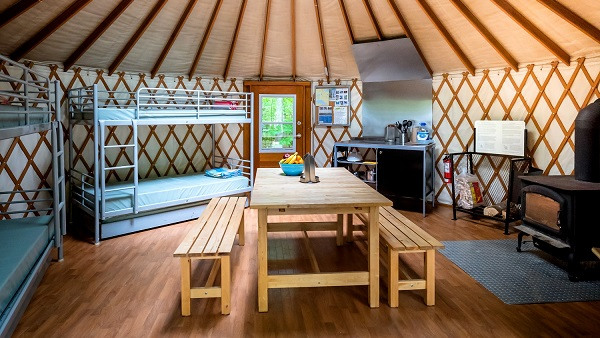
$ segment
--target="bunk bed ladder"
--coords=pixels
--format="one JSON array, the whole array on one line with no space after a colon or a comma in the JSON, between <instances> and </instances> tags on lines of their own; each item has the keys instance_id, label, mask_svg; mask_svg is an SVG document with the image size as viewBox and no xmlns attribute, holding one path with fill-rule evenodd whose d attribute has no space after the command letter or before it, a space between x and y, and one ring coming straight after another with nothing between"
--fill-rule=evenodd
<instances>
[{"instance_id":1,"label":"bunk bed ladder","mask_svg":"<svg viewBox=\"0 0 600 338\"><path fill-rule=\"evenodd\" d=\"M100 167L100 215L101 219L104 219L106 215L106 194L114 191L133 190L132 210L134 214L138 214L138 146L137 142L138 136L138 129L137 120L131 120L131 126L133 131L132 144L120 144L108 145L105 134L106 125L106 121L99 121L99 131L100 151L99 161ZM108 166L106 164L106 150L116 148L133 148L133 164ZM113 170L127 169L128 168L133 169L133 184L106 189L107 173Z\"/></svg>"},{"instance_id":2,"label":"bunk bed ladder","mask_svg":"<svg viewBox=\"0 0 600 338\"><path fill-rule=\"evenodd\" d=\"M55 234L55 246L58 250L58 260L63 261L63 244L62 246L63 235L66 234L66 210L65 203L66 199L65 184L65 160L64 141L60 110L60 99L58 89L58 81L54 81L55 104L56 116L56 120L52 122L51 134L52 154L53 196L53 202Z\"/></svg>"}]
</instances>

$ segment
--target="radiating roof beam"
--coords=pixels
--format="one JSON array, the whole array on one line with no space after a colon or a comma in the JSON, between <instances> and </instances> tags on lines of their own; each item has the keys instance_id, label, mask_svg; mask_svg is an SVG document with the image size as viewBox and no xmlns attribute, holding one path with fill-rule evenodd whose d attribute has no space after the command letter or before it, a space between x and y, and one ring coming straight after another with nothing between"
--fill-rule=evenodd
<instances>
[{"instance_id":1,"label":"radiating roof beam","mask_svg":"<svg viewBox=\"0 0 600 338\"><path fill-rule=\"evenodd\" d=\"M220 8L222 4L222 0L217 0L205 32L195 57L190 68L188 76L190 82L196 70L204 49L209 38L212 30L216 21Z\"/></svg>"},{"instance_id":2,"label":"radiating roof beam","mask_svg":"<svg viewBox=\"0 0 600 338\"><path fill-rule=\"evenodd\" d=\"M514 58L504 47L493 35L477 18L463 2L459 0L450 0L461 14L465 17L490 44L496 51L507 63L514 71L518 71L518 62Z\"/></svg>"},{"instance_id":3,"label":"radiating roof beam","mask_svg":"<svg viewBox=\"0 0 600 338\"><path fill-rule=\"evenodd\" d=\"M416 0L423 10L427 16L452 49L471 75L474 75L475 71L475 67L473 65L454 39L450 34L445 27L438 18L430 7L425 0Z\"/></svg>"},{"instance_id":4,"label":"radiating roof beam","mask_svg":"<svg viewBox=\"0 0 600 338\"><path fill-rule=\"evenodd\" d=\"M493 2L503 11L540 43L560 60L568 66L570 63L570 55L560 47L524 16L505 0L490 0Z\"/></svg>"},{"instance_id":5,"label":"radiating roof beam","mask_svg":"<svg viewBox=\"0 0 600 338\"><path fill-rule=\"evenodd\" d=\"M113 10L96 28L83 42L67 59L64 63L64 70L66 71L70 69L79 59L97 40L128 7L134 0L126 0L120 2Z\"/></svg>"},{"instance_id":6,"label":"radiating roof beam","mask_svg":"<svg viewBox=\"0 0 600 338\"><path fill-rule=\"evenodd\" d=\"M236 44L240 29L241 29L241 25L243 21L245 11L247 3L247 0L242 0L242 3L237 22L235 30L231 47L229 53L223 77L225 81L227 79L231 63L232 58L235 51Z\"/></svg>"},{"instance_id":7,"label":"radiating roof beam","mask_svg":"<svg viewBox=\"0 0 600 338\"><path fill-rule=\"evenodd\" d=\"M197 0L190 0L187 5L172 33L164 48L156 62L151 72L151 78L154 78L158 72L161 66L177 38L195 5L197 2Z\"/></svg>"},{"instance_id":8,"label":"radiating roof beam","mask_svg":"<svg viewBox=\"0 0 600 338\"><path fill-rule=\"evenodd\" d=\"M268 36L269 21L270 11L271 0L267 0L266 9L266 14L264 28L263 40L260 65L259 78L261 80L263 79L264 63L264 59L265 55Z\"/></svg>"},{"instance_id":9,"label":"radiating roof beam","mask_svg":"<svg viewBox=\"0 0 600 338\"><path fill-rule=\"evenodd\" d=\"M165 5L168 0L158 0L155 5L139 27L120 52L109 68L109 75L112 75L131 50L139 40L144 33Z\"/></svg>"},{"instance_id":10,"label":"radiating roof beam","mask_svg":"<svg viewBox=\"0 0 600 338\"><path fill-rule=\"evenodd\" d=\"M600 43L600 29L597 28L557 1L555 0L537 0L560 17L574 26L582 32L587 35L598 43Z\"/></svg>"},{"instance_id":11,"label":"radiating roof beam","mask_svg":"<svg viewBox=\"0 0 600 338\"><path fill-rule=\"evenodd\" d=\"M40 0L20 0L15 3L11 6L3 11L0 15L0 28L1 28L19 16L24 13L35 5L43 1Z\"/></svg>"}]
</instances>

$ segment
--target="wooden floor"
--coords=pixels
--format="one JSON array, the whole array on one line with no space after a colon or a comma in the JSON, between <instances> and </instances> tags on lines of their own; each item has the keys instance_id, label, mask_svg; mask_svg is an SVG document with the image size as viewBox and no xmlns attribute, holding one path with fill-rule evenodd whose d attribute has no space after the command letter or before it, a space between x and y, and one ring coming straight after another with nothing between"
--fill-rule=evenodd
<instances>
[{"instance_id":1,"label":"wooden floor","mask_svg":"<svg viewBox=\"0 0 600 338\"><path fill-rule=\"evenodd\" d=\"M214 336L219 337L242 336L413 336L598 336L600 332L600 302L517 305L506 305L443 256L437 255L437 298L435 307L427 307L422 300L422 291L401 292L399 308L388 308L383 287L380 307L374 310L367 306L367 287L316 288L269 290L269 313L257 313L256 233L256 212L246 210L246 245L242 247L235 245L232 254L232 310L229 316L221 316L219 299L192 300L192 316L180 317L180 261L171 255L190 227L189 222L104 241L98 246L69 237L65 238L65 261L52 263L16 331L14 336L59 336L63 337L100 336L123 337L171 336ZM405 212L407 216L440 240L491 239L517 238L515 234L504 236L500 225L478 224L468 220L451 221L451 208L439 207L424 219L416 212ZM269 235L270 273L311 272L311 261L302 232ZM336 247L333 232L309 233L309 243L317 258L321 271L346 270L366 265L361 243ZM193 278L201 281L207 277L210 267L203 264ZM421 255L415 255L415 259L409 261L410 267L420 272ZM327 216L312 216L316 220Z\"/></svg>"}]
</instances>

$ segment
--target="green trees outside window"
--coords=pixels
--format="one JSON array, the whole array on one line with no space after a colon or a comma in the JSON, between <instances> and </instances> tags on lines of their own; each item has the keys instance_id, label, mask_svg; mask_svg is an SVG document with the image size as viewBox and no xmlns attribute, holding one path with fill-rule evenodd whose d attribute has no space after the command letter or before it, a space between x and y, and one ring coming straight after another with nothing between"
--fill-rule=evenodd
<instances>
[{"instance_id":1,"label":"green trees outside window","mask_svg":"<svg viewBox=\"0 0 600 338\"><path fill-rule=\"evenodd\" d=\"M295 115L295 96L261 96L261 150L282 150L293 149L295 145L294 129Z\"/></svg>"}]
</instances>

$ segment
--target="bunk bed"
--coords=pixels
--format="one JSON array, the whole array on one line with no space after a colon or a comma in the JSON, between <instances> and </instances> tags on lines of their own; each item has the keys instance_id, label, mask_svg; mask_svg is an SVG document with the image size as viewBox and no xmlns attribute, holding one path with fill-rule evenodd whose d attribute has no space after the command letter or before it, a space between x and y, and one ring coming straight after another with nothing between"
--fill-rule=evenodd
<instances>
[{"instance_id":1,"label":"bunk bed","mask_svg":"<svg viewBox=\"0 0 600 338\"><path fill-rule=\"evenodd\" d=\"M69 152L72 219L77 219L77 227L91 230L94 235L94 243L99 244L100 240L187 220L197 218L211 198L216 197L246 194L251 191L253 184L253 148L251 143L246 158L238 158L218 156L215 152L215 124L235 124L248 125L250 144L253 139L253 97L251 93L160 88L140 88L135 92L126 92L99 90L97 85L68 90L69 133L74 136L74 126L87 125L86 132L93 134L93 147L87 147L88 154L93 151L93 165L87 170L78 167L77 162L84 155L75 155L73 136L69 140ZM204 172L142 179L139 174L139 155L138 130L139 126L197 124L210 125L212 130L212 150L206 168L226 168L236 175L228 178L216 178L207 176ZM117 144L106 132L119 126L131 128L130 144ZM130 160L125 164L110 164L107 159L110 152L127 153ZM131 179L123 182L114 182L109 179L110 173L127 171Z\"/></svg>"},{"instance_id":2,"label":"bunk bed","mask_svg":"<svg viewBox=\"0 0 600 338\"><path fill-rule=\"evenodd\" d=\"M64 150L62 127L60 123L60 101L57 81L51 81L48 77L0 55L0 62L14 74L21 73L17 77L0 72L0 140L8 141L20 136L22 141L29 135L45 131L50 131L51 142L52 182L51 188L4 190L6 185L2 185L0 195L0 337L11 336L50 263L52 248L56 248L58 261L63 259L62 237L66 230ZM3 158L5 163L11 159Z\"/></svg>"}]
</instances>

